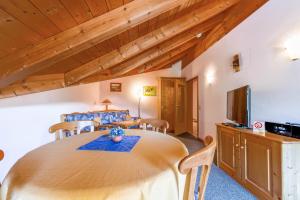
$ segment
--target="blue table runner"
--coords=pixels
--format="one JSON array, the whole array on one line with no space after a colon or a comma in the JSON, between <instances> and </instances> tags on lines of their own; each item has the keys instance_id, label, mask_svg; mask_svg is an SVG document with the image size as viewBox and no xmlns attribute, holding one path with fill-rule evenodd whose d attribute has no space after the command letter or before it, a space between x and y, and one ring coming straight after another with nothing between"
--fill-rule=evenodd
<instances>
[{"instance_id":1,"label":"blue table runner","mask_svg":"<svg viewBox=\"0 0 300 200\"><path fill-rule=\"evenodd\" d=\"M112 141L110 136L108 135L103 135L98 138L78 148L78 150L85 150L104 151L123 152L130 152L134 147L139 140L141 136L123 136L123 140L120 142L116 143L113 141Z\"/></svg>"}]
</instances>

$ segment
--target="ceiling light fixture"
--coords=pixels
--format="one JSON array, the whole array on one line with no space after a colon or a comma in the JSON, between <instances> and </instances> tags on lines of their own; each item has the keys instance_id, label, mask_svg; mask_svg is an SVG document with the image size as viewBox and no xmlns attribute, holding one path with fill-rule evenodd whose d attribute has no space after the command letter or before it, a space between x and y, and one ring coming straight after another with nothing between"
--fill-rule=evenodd
<instances>
[{"instance_id":1,"label":"ceiling light fixture","mask_svg":"<svg viewBox=\"0 0 300 200\"><path fill-rule=\"evenodd\" d=\"M204 33L198 33L196 36L197 38L201 38L203 34Z\"/></svg>"}]
</instances>

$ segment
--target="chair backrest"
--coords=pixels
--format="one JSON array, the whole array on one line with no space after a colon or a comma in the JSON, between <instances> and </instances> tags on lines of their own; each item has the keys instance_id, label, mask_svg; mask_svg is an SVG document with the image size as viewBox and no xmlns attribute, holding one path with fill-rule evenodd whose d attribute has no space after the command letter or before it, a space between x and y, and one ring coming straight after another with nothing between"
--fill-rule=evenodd
<instances>
[{"instance_id":1,"label":"chair backrest","mask_svg":"<svg viewBox=\"0 0 300 200\"><path fill-rule=\"evenodd\" d=\"M73 122L60 122L62 123L58 123L53 125L49 128L49 132L51 133L55 133L56 135L56 140L58 140L62 139L66 137L66 133L63 131L68 131L72 134L75 134L75 131L77 131L77 124Z\"/></svg>"},{"instance_id":2,"label":"chair backrest","mask_svg":"<svg viewBox=\"0 0 300 200\"><path fill-rule=\"evenodd\" d=\"M202 167L199 186L198 190L199 192L198 196L198 200L203 200L208 178L210 172L214 157L214 155L216 148L216 143L214 139L210 136L206 136L204 143L206 146L198 151L185 157L179 164L179 171L184 174L186 174L190 173L190 181L188 187L189 187L188 192L188 200L193 200L194 198L194 191L196 183L197 173L199 166L203 166Z\"/></svg>"},{"instance_id":3,"label":"chair backrest","mask_svg":"<svg viewBox=\"0 0 300 200\"><path fill-rule=\"evenodd\" d=\"M84 120L74 121L72 122L77 124L77 134L80 134L82 131L87 132L94 132L96 128L100 126L101 122L100 124L101 119L100 118L96 118L93 120ZM85 130L86 127L88 127L88 130Z\"/></svg>"},{"instance_id":4,"label":"chair backrest","mask_svg":"<svg viewBox=\"0 0 300 200\"><path fill-rule=\"evenodd\" d=\"M141 126L142 125L144 130L148 129L147 128L147 125L150 125L151 126L153 131L159 132L161 130L165 135L167 132L168 127L169 129L169 125L168 121L164 120L156 119L141 119L140 122Z\"/></svg>"}]
</instances>

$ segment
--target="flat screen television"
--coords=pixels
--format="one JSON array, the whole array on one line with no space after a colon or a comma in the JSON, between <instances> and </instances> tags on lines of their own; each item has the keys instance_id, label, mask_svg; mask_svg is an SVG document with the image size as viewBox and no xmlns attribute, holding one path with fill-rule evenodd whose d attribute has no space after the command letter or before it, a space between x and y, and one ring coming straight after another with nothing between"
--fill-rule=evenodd
<instances>
[{"instance_id":1,"label":"flat screen television","mask_svg":"<svg viewBox=\"0 0 300 200\"><path fill-rule=\"evenodd\" d=\"M250 85L249 87L248 85L243 87L230 91L227 92L227 119L228 119L236 123L240 126L250 127L250 106L251 94Z\"/></svg>"}]
</instances>

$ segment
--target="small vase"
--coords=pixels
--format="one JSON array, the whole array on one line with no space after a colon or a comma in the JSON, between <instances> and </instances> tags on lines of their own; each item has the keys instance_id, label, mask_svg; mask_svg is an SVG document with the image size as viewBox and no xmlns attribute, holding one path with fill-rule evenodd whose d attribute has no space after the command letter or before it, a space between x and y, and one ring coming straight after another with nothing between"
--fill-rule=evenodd
<instances>
[{"instance_id":1,"label":"small vase","mask_svg":"<svg viewBox=\"0 0 300 200\"><path fill-rule=\"evenodd\" d=\"M116 136L112 138L113 141L117 143L122 141L123 137L124 136Z\"/></svg>"}]
</instances>

